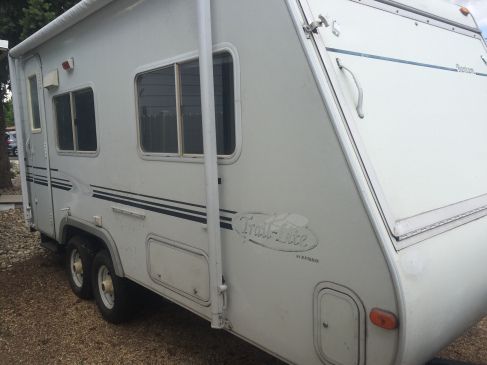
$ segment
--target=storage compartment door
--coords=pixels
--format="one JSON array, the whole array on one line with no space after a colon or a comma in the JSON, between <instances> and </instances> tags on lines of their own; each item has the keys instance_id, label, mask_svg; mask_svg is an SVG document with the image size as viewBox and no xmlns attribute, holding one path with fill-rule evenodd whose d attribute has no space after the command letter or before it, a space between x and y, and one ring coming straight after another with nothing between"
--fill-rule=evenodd
<instances>
[{"instance_id":1,"label":"storage compartment door","mask_svg":"<svg viewBox=\"0 0 487 365\"><path fill-rule=\"evenodd\" d=\"M392 231L397 238L404 239L479 212L487 213L487 170L486 166L487 146L487 51L479 34L452 26L435 18L411 12L372 0L301 0L308 22L316 21L320 15L327 17L329 26L321 26L313 36L345 116L346 120L378 199ZM451 4L438 2L438 8L456 15L461 9ZM363 90L363 109L358 108L360 96L359 89Z\"/></svg>"},{"instance_id":2,"label":"storage compartment door","mask_svg":"<svg viewBox=\"0 0 487 365\"><path fill-rule=\"evenodd\" d=\"M341 292L330 289L323 289L318 296L319 315L318 322L319 329L317 342L318 350L323 359L332 364L337 365L360 365L360 315L358 307L355 301L349 296Z\"/></svg>"},{"instance_id":3,"label":"storage compartment door","mask_svg":"<svg viewBox=\"0 0 487 365\"><path fill-rule=\"evenodd\" d=\"M147 242L147 259L149 275L154 282L193 300L203 305L209 305L210 300L209 285L209 269L208 260L204 252L178 242L171 241L171 240L154 236L150 236Z\"/></svg>"}]
</instances>

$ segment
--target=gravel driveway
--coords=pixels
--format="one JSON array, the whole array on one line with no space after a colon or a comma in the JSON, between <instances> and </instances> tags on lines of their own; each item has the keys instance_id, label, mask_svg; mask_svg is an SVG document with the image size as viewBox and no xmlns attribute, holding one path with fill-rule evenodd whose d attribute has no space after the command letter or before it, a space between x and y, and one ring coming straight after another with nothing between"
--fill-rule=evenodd
<instances>
[{"instance_id":1,"label":"gravel driveway","mask_svg":"<svg viewBox=\"0 0 487 365\"><path fill-rule=\"evenodd\" d=\"M0 364L90 364L103 363L112 364L125 363L174 364L282 364L281 362L230 334L223 331L212 330L207 322L179 307L148 293L142 311L129 323L117 326L109 324L101 319L93 301L84 301L77 298L69 288L63 268L62 258L38 248L38 234L29 232L23 225L23 219L20 209L0 213ZM487 365L487 317L441 353L442 357L479 364Z\"/></svg>"}]
</instances>

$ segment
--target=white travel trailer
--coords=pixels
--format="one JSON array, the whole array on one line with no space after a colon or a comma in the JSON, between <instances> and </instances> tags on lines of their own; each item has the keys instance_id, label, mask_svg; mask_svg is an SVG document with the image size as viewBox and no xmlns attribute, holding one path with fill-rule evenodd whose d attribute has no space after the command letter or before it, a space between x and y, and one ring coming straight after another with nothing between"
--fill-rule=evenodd
<instances>
[{"instance_id":1,"label":"white travel trailer","mask_svg":"<svg viewBox=\"0 0 487 365\"><path fill-rule=\"evenodd\" d=\"M346 365L423 364L487 312L487 143L487 48L470 11L441 0L212 0L169 0L84 0L9 52L27 223L41 232L44 244L66 245L69 280L77 296L89 297L92 292L105 319L119 323L128 312L131 282L135 282L211 321L214 328L223 328L289 363Z\"/></svg>"}]
</instances>

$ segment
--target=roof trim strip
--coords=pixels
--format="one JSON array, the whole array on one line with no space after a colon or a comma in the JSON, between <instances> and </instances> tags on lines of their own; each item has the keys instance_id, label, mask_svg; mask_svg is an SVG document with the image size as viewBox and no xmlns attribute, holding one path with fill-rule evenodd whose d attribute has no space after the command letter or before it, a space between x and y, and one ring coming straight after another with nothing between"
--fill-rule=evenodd
<instances>
[{"instance_id":1,"label":"roof trim strip","mask_svg":"<svg viewBox=\"0 0 487 365\"><path fill-rule=\"evenodd\" d=\"M22 42L10 50L10 56L16 58L20 57L51 39L84 19L115 0L83 0L42 28Z\"/></svg>"},{"instance_id":2,"label":"roof trim strip","mask_svg":"<svg viewBox=\"0 0 487 365\"><path fill-rule=\"evenodd\" d=\"M473 27L468 26L440 16L435 15L429 12L424 11L398 2L393 0L375 0L378 2L383 4L388 5L423 16L427 17L434 20L449 24L450 25L476 33L481 34L480 29Z\"/></svg>"}]
</instances>

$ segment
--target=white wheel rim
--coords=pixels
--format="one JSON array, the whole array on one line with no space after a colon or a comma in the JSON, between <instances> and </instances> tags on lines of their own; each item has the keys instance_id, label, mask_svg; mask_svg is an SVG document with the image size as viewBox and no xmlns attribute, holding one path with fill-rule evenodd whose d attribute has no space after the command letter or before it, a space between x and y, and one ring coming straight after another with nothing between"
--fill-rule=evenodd
<instances>
[{"instance_id":1,"label":"white wheel rim","mask_svg":"<svg viewBox=\"0 0 487 365\"><path fill-rule=\"evenodd\" d=\"M98 271L98 287L101 299L102 299L103 303L108 309L112 309L114 305L114 292L113 283L110 271L108 269L105 265L101 265Z\"/></svg>"},{"instance_id":2,"label":"white wheel rim","mask_svg":"<svg viewBox=\"0 0 487 365\"><path fill-rule=\"evenodd\" d=\"M71 274L73 281L77 287L81 288L83 285L83 269L81 257L79 252L76 248L71 251L70 258L70 268Z\"/></svg>"}]
</instances>

